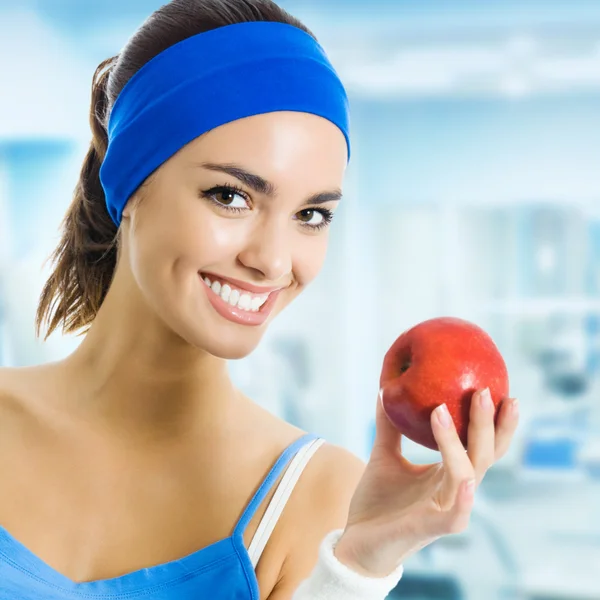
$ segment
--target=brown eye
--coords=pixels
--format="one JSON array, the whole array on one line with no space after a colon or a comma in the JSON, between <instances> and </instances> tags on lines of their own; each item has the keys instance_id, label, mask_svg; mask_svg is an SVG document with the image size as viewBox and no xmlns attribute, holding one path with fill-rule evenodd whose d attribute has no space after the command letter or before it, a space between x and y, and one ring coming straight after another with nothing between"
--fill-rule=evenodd
<instances>
[{"instance_id":1,"label":"brown eye","mask_svg":"<svg viewBox=\"0 0 600 600\"><path fill-rule=\"evenodd\" d=\"M299 212L299 220L305 223L309 223L312 225L319 225L323 219L323 215L319 212L314 209L306 209ZM316 223L311 223L312 218L316 215L318 215L319 219L317 219Z\"/></svg>"},{"instance_id":2,"label":"brown eye","mask_svg":"<svg viewBox=\"0 0 600 600\"><path fill-rule=\"evenodd\" d=\"M324 208L313 209L315 208L308 208L310 209L305 209L297 213L295 218L299 220L304 228L315 231L325 228L331 223L334 214L331 210Z\"/></svg>"},{"instance_id":3,"label":"brown eye","mask_svg":"<svg viewBox=\"0 0 600 600\"><path fill-rule=\"evenodd\" d=\"M214 194L218 201L225 205L228 205L232 203L236 195L239 195L234 192L229 190L227 191L222 191Z\"/></svg>"},{"instance_id":4,"label":"brown eye","mask_svg":"<svg viewBox=\"0 0 600 600\"><path fill-rule=\"evenodd\" d=\"M229 186L217 186L207 190L203 191L202 195L207 198L220 207L238 211L241 210L248 209L248 200L243 191L237 189Z\"/></svg>"}]
</instances>

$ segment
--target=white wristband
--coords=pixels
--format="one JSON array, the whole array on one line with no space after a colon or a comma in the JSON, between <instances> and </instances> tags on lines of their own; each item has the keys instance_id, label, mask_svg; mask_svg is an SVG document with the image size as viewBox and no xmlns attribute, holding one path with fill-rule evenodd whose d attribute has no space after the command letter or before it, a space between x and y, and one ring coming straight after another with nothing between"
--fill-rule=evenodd
<instances>
[{"instance_id":1,"label":"white wristband","mask_svg":"<svg viewBox=\"0 0 600 600\"><path fill-rule=\"evenodd\" d=\"M403 573L403 566L401 565L393 572L384 578L374 578L366 577L352 570L338 560L334 553L335 546L344 530L334 530L328 534L320 544L318 561L309 578L303 581L294 594L291 600L384 600L400 581Z\"/></svg>"}]
</instances>

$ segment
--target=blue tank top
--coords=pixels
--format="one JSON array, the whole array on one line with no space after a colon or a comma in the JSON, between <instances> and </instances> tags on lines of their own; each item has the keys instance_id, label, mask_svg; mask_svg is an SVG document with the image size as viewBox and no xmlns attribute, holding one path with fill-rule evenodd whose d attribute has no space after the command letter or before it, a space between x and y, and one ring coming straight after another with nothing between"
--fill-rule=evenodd
<instances>
[{"instance_id":1,"label":"blue tank top","mask_svg":"<svg viewBox=\"0 0 600 600\"><path fill-rule=\"evenodd\" d=\"M284 450L248 504L231 535L180 559L138 570L116 578L77 583L60 574L30 551L0 526L0 600L75 600L92 599L115 600L198 600L202 599L219 600L259 600L259 589L254 569L243 540L243 536L247 525L277 479L297 452L317 437L312 434L305 434Z\"/></svg>"}]
</instances>

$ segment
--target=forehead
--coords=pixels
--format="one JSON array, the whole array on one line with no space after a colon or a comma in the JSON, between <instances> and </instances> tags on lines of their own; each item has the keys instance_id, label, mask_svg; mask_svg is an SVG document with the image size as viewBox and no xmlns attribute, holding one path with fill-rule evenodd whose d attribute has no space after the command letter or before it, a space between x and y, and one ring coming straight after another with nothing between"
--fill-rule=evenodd
<instances>
[{"instance_id":1,"label":"forehead","mask_svg":"<svg viewBox=\"0 0 600 600\"><path fill-rule=\"evenodd\" d=\"M317 185L328 187L341 185L347 162L347 147L345 137L338 127L326 119L307 113L284 111L251 116L231 122L210 131L191 142L182 152L182 159L195 162L236 163L280 185L290 182L307 182L307 175L312 186Z\"/></svg>"}]
</instances>

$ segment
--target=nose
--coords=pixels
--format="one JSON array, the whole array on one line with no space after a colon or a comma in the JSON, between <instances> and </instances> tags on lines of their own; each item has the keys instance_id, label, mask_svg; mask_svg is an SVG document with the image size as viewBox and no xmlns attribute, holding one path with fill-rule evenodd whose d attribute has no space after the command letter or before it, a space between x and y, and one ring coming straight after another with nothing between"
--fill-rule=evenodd
<instances>
[{"instance_id":1,"label":"nose","mask_svg":"<svg viewBox=\"0 0 600 600\"><path fill-rule=\"evenodd\" d=\"M239 261L247 268L260 272L264 279L272 283L280 282L292 271L292 235L284 223L277 219L270 219L268 223L264 221L258 226L254 228L243 249L238 255Z\"/></svg>"}]
</instances>

